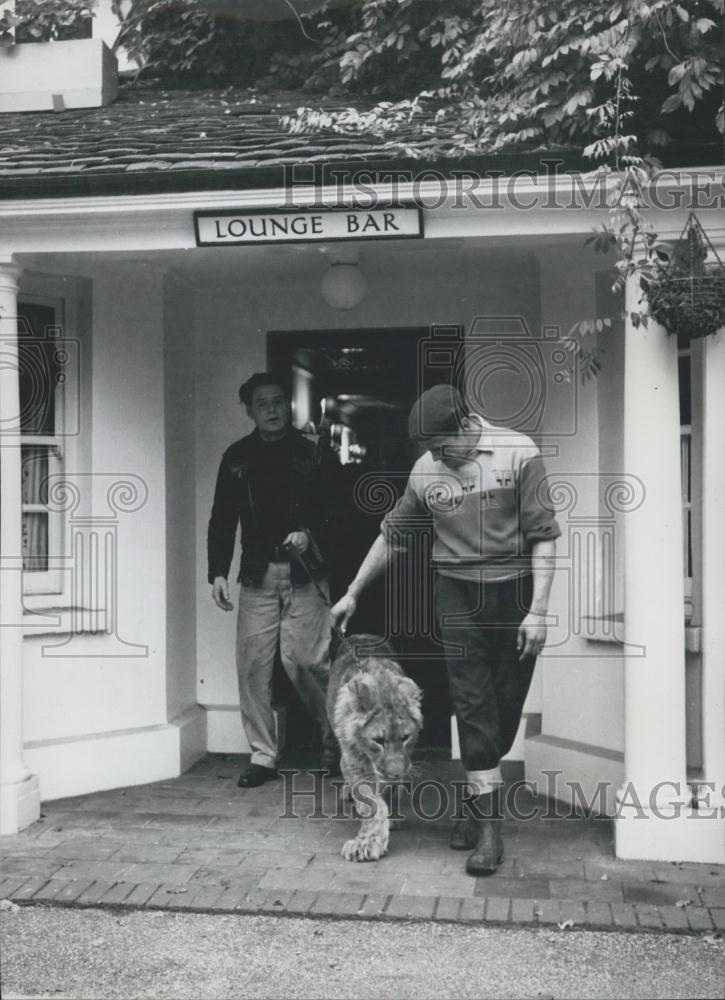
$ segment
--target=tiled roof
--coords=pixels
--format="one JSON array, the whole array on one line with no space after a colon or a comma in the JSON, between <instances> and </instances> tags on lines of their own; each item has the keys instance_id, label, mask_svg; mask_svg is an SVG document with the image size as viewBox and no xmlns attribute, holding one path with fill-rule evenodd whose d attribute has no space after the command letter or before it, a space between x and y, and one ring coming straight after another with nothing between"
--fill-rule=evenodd
<instances>
[{"instance_id":1,"label":"tiled roof","mask_svg":"<svg viewBox=\"0 0 725 1000\"><path fill-rule=\"evenodd\" d=\"M283 184L284 168L294 164L401 163L409 159L406 147L412 140L423 153L434 146L433 137L422 137L421 122L433 123L434 112L402 125L395 136L343 135L335 132L291 134L280 121L302 104L318 106L319 98L298 94L260 95L248 90L230 89L215 91L167 91L127 85L114 103L100 108L37 113L7 113L0 116L0 198L100 192L128 193L155 190L179 190L236 185L249 187ZM435 145L452 138L438 130ZM325 106L345 106L328 100ZM450 161L450 167L462 165L461 161Z\"/></svg>"},{"instance_id":2,"label":"tiled roof","mask_svg":"<svg viewBox=\"0 0 725 1000\"><path fill-rule=\"evenodd\" d=\"M227 188L247 189L284 186L290 177L289 166L304 164L338 170L337 175L365 164L371 174L377 167L415 172L434 164L439 171L470 170L484 176L489 170L500 175L518 170L541 171L545 160L557 160L561 170L592 169L576 150L523 151L459 159L444 156L446 147L453 148L451 129L437 122L434 107L417 112L412 120L401 123L396 132L381 137L325 131L293 134L280 121L302 105L341 109L353 103L300 93L261 94L250 89L198 90L163 90L145 82L125 85L116 101L106 107L55 112L0 113L0 199L65 195L145 193L155 191L189 191ZM664 166L689 166L721 162L721 150L709 142L690 140L662 152ZM318 168L315 182L323 175Z\"/></svg>"}]
</instances>

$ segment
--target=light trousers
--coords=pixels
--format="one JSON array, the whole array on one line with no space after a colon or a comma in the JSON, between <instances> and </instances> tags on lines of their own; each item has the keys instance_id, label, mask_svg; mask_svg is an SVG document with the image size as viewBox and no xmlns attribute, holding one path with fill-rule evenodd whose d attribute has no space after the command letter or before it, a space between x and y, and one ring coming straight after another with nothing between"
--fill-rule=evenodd
<instances>
[{"instance_id":1,"label":"light trousers","mask_svg":"<svg viewBox=\"0 0 725 1000\"><path fill-rule=\"evenodd\" d=\"M325 700L329 666L330 623L329 608L321 599L312 583L292 585L289 562L271 562L260 585L242 582L239 599L236 654L242 724L252 752L251 762L266 767L276 767L279 752L272 708L272 677L278 643L284 669L303 702L320 729L324 747L335 746L325 709ZM317 583L325 595L329 594L327 581L323 580Z\"/></svg>"}]
</instances>

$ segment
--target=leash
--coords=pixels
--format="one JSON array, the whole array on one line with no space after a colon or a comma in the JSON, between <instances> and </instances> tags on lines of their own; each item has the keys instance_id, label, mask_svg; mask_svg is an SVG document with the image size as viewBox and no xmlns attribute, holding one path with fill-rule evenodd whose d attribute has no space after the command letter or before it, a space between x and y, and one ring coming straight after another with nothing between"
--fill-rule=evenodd
<instances>
[{"instance_id":1,"label":"leash","mask_svg":"<svg viewBox=\"0 0 725 1000\"><path fill-rule=\"evenodd\" d=\"M332 603L314 578L302 554L297 552L290 542L282 546L295 561L301 566L322 602L330 609L333 607ZM331 621L331 629L335 633L344 649L353 659L362 670L363 665L355 650L346 638L342 629ZM317 557L322 560L319 548L311 532L306 531L310 546Z\"/></svg>"},{"instance_id":2,"label":"leash","mask_svg":"<svg viewBox=\"0 0 725 1000\"><path fill-rule=\"evenodd\" d=\"M319 586L302 555L295 550L291 543L285 543L282 547L302 568L320 598L326 607L332 608L332 603ZM335 632L345 650L353 659L360 669L364 669L362 662L353 648L347 640L343 631L336 625L331 622L331 629ZM308 539L308 548L319 562L323 561L319 547L310 530L305 529L305 533ZM251 510L256 517L257 513L250 482L248 477L247 482L247 492Z\"/></svg>"}]
</instances>

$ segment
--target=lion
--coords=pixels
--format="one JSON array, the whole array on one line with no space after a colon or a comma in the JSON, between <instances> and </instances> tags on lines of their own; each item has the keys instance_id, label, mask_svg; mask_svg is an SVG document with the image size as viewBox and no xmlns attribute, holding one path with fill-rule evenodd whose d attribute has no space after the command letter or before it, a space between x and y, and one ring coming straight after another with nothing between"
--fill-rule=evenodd
<instances>
[{"instance_id":1,"label":"lion","mask_svg":"<svg viewBox=\"0 0 725 1000\"><path fill-rule=\"evenodd\" d=\"M422 692L416 683L405 675L395 659L394 650L379 636L360 634L349 637L332 662L327 695L328 716L341 750L340 769L361 821L357 835L344 843L341 854L348 861L375 861L387 854L390 826L388 807L382 796L385 786L405 781L410 775L412 753L422 725L421 702Z\"/></svg>"}]
</instances>

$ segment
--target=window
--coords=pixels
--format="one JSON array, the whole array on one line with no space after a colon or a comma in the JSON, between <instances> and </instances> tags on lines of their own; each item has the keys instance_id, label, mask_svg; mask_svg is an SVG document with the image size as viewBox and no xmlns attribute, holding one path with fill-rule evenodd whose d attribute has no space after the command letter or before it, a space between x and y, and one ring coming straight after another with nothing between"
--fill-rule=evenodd
<instances>
[{"instance_id":1,"label":"window","mask_svg":"<svg viewBox=\"0 0 725 1000\"><path fill-rule=\"evenodd\" d=\"M680 455L683 525L683 550L685 601L685 617L688 624L698 624L700 606L699 593L701 585L701 493L702 471L701 463L702 431L701 392L702 341L685 341L678 344L678 361L680 416Z\"/></svg>"},{"instance_id":2,"label":"window","mask_svg":"<svg viewBox=\"0 0 725 1000\"><path fill-rule=\"evenodd\" d=\"M703 341L696 339L678 341L678 365L680 424L680 463L683 529L684 615L688 626L701 626L702 550L701 496L702 492L702 397ZM623 468L623 450L624 430L622 400L624 363L624 327L619 300L612 289L617 273L610 271L599 271L595 279L597 315L613 317L611 335L607 341L606 363L598 379L599 454L600 472L605 476L618 468L626 475L630 471ZM614 513L614 538L602 536L603 551L599 576L593 589L596 603L592 617L622 615L624 605L623 578L626 514ZM612 510L605 510L605 516L612 516Z\"/></svg>"},{"instance_id":3,"label":"window","mask_svg":"<svg viewBox=\"0 0 725 1000\"><path fill-rule=\"evenodd\" d=\"M24 590L26 594L58 593L62 590L63 516L52 504L52 485L63 472L64 386L67 355L63 337L63 311L61 302L21 300L18 306L18 334L22 488L22 545Z\"/></svg>"}]
</instances>

